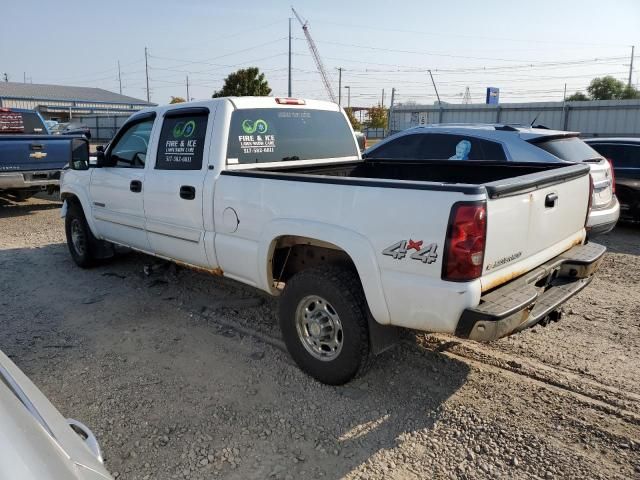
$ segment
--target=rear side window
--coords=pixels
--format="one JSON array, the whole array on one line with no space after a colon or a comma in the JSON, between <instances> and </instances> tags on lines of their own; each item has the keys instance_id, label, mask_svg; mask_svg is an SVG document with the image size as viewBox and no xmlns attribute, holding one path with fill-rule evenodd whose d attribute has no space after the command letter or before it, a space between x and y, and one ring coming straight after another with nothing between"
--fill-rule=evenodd
<instances>
[{"instance_id":1,"label":"rear side window","mask_svg":"<svg viewBox=\"0 0 640 480\"><path fill-rule=\"evenodd\" d=\"M504 161L506 158L503 147L499 143L468 136L432 133L423 133L403 136L391 141L370 153L369 158L444 160L487 160Z\"/></svg>"},{"instance_id":2,"label":"rear side window","mask_svg":"<svg viewBox=\"0 0 640 480\"><path fill-rule=\"evenodd\" d=\"M640 146L616 144L595 144L591 143L590 145L603 156L612 160L614 168L640 168Z\"/></svg>"},{"instance_id":3,"label":"rear side window","mask_svg":"<svg viewBox=\"0 0 640 480\"><path fill-rule=\"evenodd\" d=\"M202 167L205 138L207 128L208 110L196 113L174 114L169 113L164 119L159 142L155 170L200 170Z\"/></svg>"},{"instance_id":4,"label":"rear side window","mask_svg":"<svg viewBox=\"0 0 640 480\"><path fill-rule=\"evenodd\" d=\"M562 160L573 162L580 162L588 160L598 159L601 155L579 138L575 137L553 139L545 141L537 141L532 143Z\"/></svg>"},{"instance_id":5,"label":"rear side window","mask_svg":"<svg viewBox=\"0 0 640 480\"><path fill-rule=\"evenodd\" d=\"M228 142L227 164L239 164L350 157L358 156L355 139L343 114L339 112L305 109L272 109L245 109L233 111Z\"/></svg>"},{"instance_id":6,"label":"rear side window","mask_svg":"<svg viewBox=\"0 0 640 480\"><path fill-rule=\"evenodd\" d=\"M0 111L0 133L15 134L46 134L47 132L44 124L39 115L34 112L22 112Z\"/></svg>"}]
</instances>

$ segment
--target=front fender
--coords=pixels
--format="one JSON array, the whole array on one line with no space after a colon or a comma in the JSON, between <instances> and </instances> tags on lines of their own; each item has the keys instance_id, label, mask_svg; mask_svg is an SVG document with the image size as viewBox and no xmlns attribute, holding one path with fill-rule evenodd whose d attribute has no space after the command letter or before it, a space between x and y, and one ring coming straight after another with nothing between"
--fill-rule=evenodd
<instances>
[{"instance_id":1,"label":"front fender","mask_svg":"<svg viewBox=\"0 0 640 480\"><path fill-rule=\"evenodd\" d=\"M390 317L383 289L375 252L368 239L357 232L325 223L285 219L279 219L267 224L262 232L257 258L260 287L267 291L273 291L268 265L277 239L283 236L301 236L332 244L346 252L353 262L360 278L369 308L374 319L381 324L390 324Z\"/></svg>"},{"instance_id":2,"label":"front fender","mask_svg":"<svg viewBox=\"0 0 640 480\"><path fill-rule=\"evenodd\" d=\"M61 187L60 193L63 204L61 211L61 217L65 217L68 208L67 204L70 197L76 197L81 205L88 225L93 235L97 238L102 238L98 235L92 212L91 203L86 189L74 184L63 184Z\"/></svg>"}]
</instances>

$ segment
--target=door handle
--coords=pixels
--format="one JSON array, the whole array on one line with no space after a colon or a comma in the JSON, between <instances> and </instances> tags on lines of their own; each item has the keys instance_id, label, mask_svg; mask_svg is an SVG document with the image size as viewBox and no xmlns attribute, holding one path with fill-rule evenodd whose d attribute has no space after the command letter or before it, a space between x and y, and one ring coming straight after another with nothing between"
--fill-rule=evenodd
<instances>
[{"instance_id":1,"label":"door handle","mask_svg":"<svg viewBox=\"0 0 640 480\"><path fill-rule=\"evenodd\" d=\"M139 180L132 180L130 183L130 190L131 192L138 193L142 191L142 182Z\"/></svg>"},{"instance_id":2,"label":"door handle","mask_svg":"<svg viewBox=\"0 0 640 480\"><path fill-rule=\"evenodd\" d=\"M195 187L183 185L180 188L179 194L181 199L191 200L195 199L196 193Z\"/></svg>"},{"instance_id":3,"label":"door handle","mask_svg":"<svg viewBox=\"0 0 640 480\"><path fill-rule=\"evenodd\" d=\"M43 150L45 145L37 143L33 143L31 144L30 145L30 149L33 150Z\"/></svg>"},{"instance_id":4,"label":"door handle","mask_svg":"<svg viewBox=\"0 0 640 480\"><path fill-rule=\"evenodd\" d=\"M558 195L555 193L549 193L545 198L545 207L548 208L552 208L555 206L556 202L558 199Z\"/></svg>"}]
</instances>

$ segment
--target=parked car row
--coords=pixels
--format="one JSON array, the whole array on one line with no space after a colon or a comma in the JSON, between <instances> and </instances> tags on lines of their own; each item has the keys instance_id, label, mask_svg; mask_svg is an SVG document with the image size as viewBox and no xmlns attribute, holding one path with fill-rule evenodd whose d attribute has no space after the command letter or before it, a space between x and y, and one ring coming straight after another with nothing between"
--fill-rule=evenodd
<instances>
[{"instance_id":1,"label":"parked car row","mask_svg":"<svg viewBox=\"0 0 640 480\"><path fill-rule=\"evenodd\" d=\"M589 146L611 162L615 179L615 193L621 204L621 219L628 221L640 222L640 138L592 138L584 140Z\"/></svg>"}]
</instances>

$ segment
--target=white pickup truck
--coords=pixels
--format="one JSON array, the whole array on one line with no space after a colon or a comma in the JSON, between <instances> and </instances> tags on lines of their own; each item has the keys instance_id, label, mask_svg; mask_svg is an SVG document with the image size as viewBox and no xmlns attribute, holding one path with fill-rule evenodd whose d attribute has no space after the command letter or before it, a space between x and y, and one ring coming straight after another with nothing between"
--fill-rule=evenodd
<instances>
[{"instance_id":1,"label":"white pickup truck","mask_svg":"<svg viewBox=\"0 0 640 480\"><path fill-rule=\"evenodd\" d=\"M590 178L588 165L487 162L363 160L344 112L335 104L309 100L243 97L217 99L148 109L132 116L98 157L96 166L78 155L64 173L61 188L68 246L74 261L83 268L113 254L113 243L242 282L280 297L279 322L287 348L300 367L322 383L343 384L362 371L369 357L391 344L398 327L450 334L483 341L496 339L559 316L559 306L589 283L606 250L600 245L585 242L585 223L590 207Z\"/></svg>"}]
</instances>

